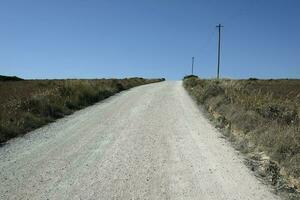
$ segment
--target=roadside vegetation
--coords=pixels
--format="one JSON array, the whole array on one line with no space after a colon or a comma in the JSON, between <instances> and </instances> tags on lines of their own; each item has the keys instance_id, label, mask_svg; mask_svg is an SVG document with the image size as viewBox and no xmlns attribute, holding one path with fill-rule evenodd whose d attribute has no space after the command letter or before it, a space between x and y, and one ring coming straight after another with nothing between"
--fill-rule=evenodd
<instances>
[{"instance_id":1,"label":"roadside vegetation","mask_svg":"<svg viewBox=\"0 0 300 200\"><path fill-rule=\"evenodd\" d=\"M252 170L257 171L260 176L264 177L274 185L278 189L287 190L295 192L300 190L300 80L290 80L286 79L274 80L258 80L253 78L246 80L206 80L195 77L185 77L183 82L184 86L197 103L203 105L215 122L217 127L223 129L224 134L228 136L238 149L248 155L250 165Z\"/></svg>"},{"instance_id":2,"label":"roadside vegetation","mask_svg":"<svg viewBox=\"0 0 300 200\"><path fill-rule=\"evenodd\" d=\"M15 76L4 76L0 75L0 81L19 81L24 80L20 78Z\"/></svg>"},{"instance_id":3,"label":"roadside vegetation","mask_svg":"<svg viewBox=\"0 0 300 200\"><path fill-rule=\"evenodd\" d=\"M19 78L13 77L13 79L5 77L0 77L0 144L12 138L30 131L64 116L72 113L76 110L80 109L100 101L121 91L129 89L133 87L145 84L162 81L165 79L149 79L137 78L115 79L76 80L20 80Z\"/></svg>"}]
</instances>

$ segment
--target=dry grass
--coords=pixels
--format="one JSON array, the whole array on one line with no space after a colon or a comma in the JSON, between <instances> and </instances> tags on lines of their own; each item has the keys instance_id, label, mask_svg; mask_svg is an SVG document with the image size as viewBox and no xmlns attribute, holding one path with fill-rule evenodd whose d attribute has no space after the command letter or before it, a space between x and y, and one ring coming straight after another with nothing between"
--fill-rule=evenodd
<instances>
[{"instance_id":1,"label":"dry grass","mask_svg":"<svg viewBox=\"0 0 300 200\"><path fill-rule=\"evenodd\" d=\"M231 137L235 137L239 142L241 151L250 152L256 151L265 153L280 167L281 173L293 178L300 180L300 80L210 80L204 80L193 77L184 79L184 86L199 104L203 104L208 111L218 117L219 125L222 128L226 127L229 131ZM294 185L299 185L300 181Z\"/></svg>"},{"instance_id":2,"label":"dry grass","mask_svg":"<svg viewBox=\"0 0 300 200\"><path fill-rule=\"evenodd\" d=\"M136 86L156 82L164 80L162 79L152 79L131 78L127 79L107 79L85 80L37 80L15 81L0 81L0 143L7 141L9 139L25 133L39 127L56 119L72 113L76 110L80 109L106 98L116 93Z\"/></svg>"}]
</instances>

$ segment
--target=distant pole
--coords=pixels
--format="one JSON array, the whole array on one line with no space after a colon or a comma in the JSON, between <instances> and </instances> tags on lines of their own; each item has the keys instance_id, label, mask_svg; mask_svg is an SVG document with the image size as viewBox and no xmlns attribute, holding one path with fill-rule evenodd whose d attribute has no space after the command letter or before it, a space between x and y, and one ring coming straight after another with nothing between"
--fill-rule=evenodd
<instances>
[{"instance_id":1,"label":"distant pole","mask_svg":"<svg viewBox=\"0 0 300 200\"><path fill-rule=\"evenodd\" d=\"M217 27L219 32L218 47L218 59L217 74L217 79L219 79L220 67L220 50L221 36L221 28L224 27L224 25L223 27L220 23L218 26L215 27Z\"/></svg>"},{"instance_id":2,"label":"distant pole","mask_svg":"<svg viewBox=\"0 0 300 200\"><path fill-rule=\"evenodd\" d=\"M192 57L192 74L193 76L194 64L194 57Z\"/></svg>"}]
</instances>

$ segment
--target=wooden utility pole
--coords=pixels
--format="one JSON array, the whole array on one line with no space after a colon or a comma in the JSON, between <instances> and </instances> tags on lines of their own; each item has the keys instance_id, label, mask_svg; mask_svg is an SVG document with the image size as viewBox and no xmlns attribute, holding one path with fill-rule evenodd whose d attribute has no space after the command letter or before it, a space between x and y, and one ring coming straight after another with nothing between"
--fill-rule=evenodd
<instances>
[{"instance_id":1,"label":"wooden utility pole","mask_svg":"<svg viewBox=\"0 0 300 200\"><path fill-rule=\"evenodd\" d=\"M194 64L194 57L192 57L192 74L193 76Z\"/></svg>"},{"instance_id":2,"label":"wooden utility pole","mask_svg":"<svg viewBox=\"0 0 300 200\"><path fill-rule=\"evenodd\" d=\"M220 65L220 50L221 36L221 28L224 27L224 25L223 27L220 23L218 26L215 27L217 27L219 32L218 47L218 59L217 74L217 79L219 79Z\"/></svg>"}]
</instances>

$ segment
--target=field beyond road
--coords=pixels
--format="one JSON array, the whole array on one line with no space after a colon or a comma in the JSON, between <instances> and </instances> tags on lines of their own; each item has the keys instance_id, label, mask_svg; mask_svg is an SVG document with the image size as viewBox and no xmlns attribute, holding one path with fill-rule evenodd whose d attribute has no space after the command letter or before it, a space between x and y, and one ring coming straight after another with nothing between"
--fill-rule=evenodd
<instances>
[{"instance_id":1,"label":"field beyond road","mask_svg":"<svg viewBox=\"0 0 300 200\"><path fill-rule=\"evenodd\" d=\"M24 136L13 139L0 149L0 199L126 199L187 199L220 200L247 199L252 200L271 199L278 199L267 186L259 182L252 173L243 163L242 158L200 112L183 87L181 82L170 82L166 81L137 87L114 96L102 102L86 108L30 133Z\"/></svg>"},{"instance_id":2,"label":"field beyond road","mask_svg":"<svg viewBox=\"0 0 300 200\"><path fill-rule=\"evenodd\" d=\"M140 78L110 79L76 79L54 80L24 80L17 77L12 77L0 76L0 144L12 138L26 133L64 116L72 113L76 110L78 110L102 100L119 92L140 85L162 81L165 79L146 79Z\"/></svg>"},{"instance_id":3,"label":"field beyond road","mask_svg":"<svg viewBox=\"0 0 300 200\"><path fill-rule=\"evenodd\" d=\"M249 158L248 161L253 171L256 171L258 176L262 177L269 182L280 192L286 193L290 199L300 199L300 80L294 79L260 80L256 79L240 80L220 79L222 80L201 79L189 76L184 78L184 85L192 97L208 111L216 126L222 129L224 134L232 141L235 146Z\"/></svg>"}]
</instances>

